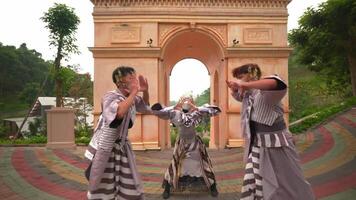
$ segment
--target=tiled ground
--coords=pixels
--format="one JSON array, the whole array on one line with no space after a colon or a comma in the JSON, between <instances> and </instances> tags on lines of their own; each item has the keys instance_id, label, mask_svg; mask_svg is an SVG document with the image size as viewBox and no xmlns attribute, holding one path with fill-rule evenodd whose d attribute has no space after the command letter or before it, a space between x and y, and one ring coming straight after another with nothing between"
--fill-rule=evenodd
<instances>
[{"instance_id":1,"label":"tiled ground","mask_svg":"<svg viewBox=\"0 0 356 200\"><path fill-rule=\"evenodd\" d=\"M65 150L48 150L42 147L0 147L0 199L77 199L85 199L87 182L82 173L87 165L83 159L84 148L79 148L75 151ZM352 109L310 132L298 137L297 144L301 157L302 166L306 177L312 185L318 199L329 200L343 200L356 199L356 161L355 157L356 151L356 109ZM207 192L183 192L173 193L171 199L230 199L239 199L239 194L243 172L241 149L226 149L221 151L213 150L209 151L217 177L218 187L220 194L218 198L211 198ZM137 163L143 179L146 199L161 199L162 190L161 185L163 174L171 159L172 150L159 151L136 152Z\"/></svg>"}]
</instances>

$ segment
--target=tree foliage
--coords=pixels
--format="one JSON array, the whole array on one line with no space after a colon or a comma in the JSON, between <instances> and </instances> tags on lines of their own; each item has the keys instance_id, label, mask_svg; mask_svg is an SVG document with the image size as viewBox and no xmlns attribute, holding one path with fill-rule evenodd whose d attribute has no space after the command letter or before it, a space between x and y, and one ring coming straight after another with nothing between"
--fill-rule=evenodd
<instances>
[{"instance_id":1,"label":"tree foliage","mask_svg":"<svg viewBox=\"0 0 356 200\"><path fill-rule=\"evenodd\" d=\"M352 0L329 0L316 8L309 8L299 20L300 27L291 31L289 35L289 42L295 49L297 53L297 62L307 66L312 70L317 72L327 83L330 89L329 91L340 96L347 96L356 95L356 44L356 1Z\"/></svg>"},{"instance_id":2,"label":"tree foliage","mask_svg":"<svg viewBox=\"0 0 356 200\"><path fill-rule=\"evenodd\" d=\"M54 76L55 80L56 94L56 106L58 107L63 106L61 99L62 99L63 87L63 81L64 80L60 79L64 77L59 74L62 73L60 61L61 62L62 58L68 58L69 54L74 53L79 53L78 48L75 43L76 41L75 34L78 26L80 22L79 17L75 14L74 9L69 7L64 4L59 4L55 3L53 7L49 8L48 12L45 12L43 17L41 18L46 24L46 28L48 28L50 32L49 39L50 37L50 45L55 47L57 49L56 56L54 63L55 74Z\"/></svg>"},{"instance_id":3,"label":"tree foliage","mask_svg":"<svg viewBox=\"0 0 356 200\"><path fill-rule=\"evenodd\" d=\"M41 54L34 50L28 49L25 43L18 48L11 46L7 46L0 43L0 105L1 115L5 112L17 112L13 108L23 107L16 104L24 103L28 106L32 105L37 96L36 96L47 75L48 77L41 96L54 96L55 93L54 86L55 81L54 76L54 69L53 62L43 60ZM62 96L78 98L81 97L85 97L88 99L88 103L92 105L93 101L93 83L89 74L79 74L74 67L70 66L62 67L59 73L59 78L62 80L63 84Z\"/></svg>"},{"instance_id":4,"label":"tree foliage","mask_svg":"<svg viewBox=\"0 0 356 200\"><path fill-rule=\"evenodd\" d=\"M32 83L34 82L41 83L45 78L49 72L49 67L50 63L45 61L41 58L41 54L34 50L29 50L24 42L19 48L12 46L7 46L0 43L0 100L7 96L15 96L25 88L28 83Z\"/></svg>"},{"instance_id":5,"label":"tree foliage","mask_svg":"<svg viewBox=\"0 0 356 200\"><path fill-rule=\"evenodd\" d=\"M50 37L50 45L56 47L58 51L57 52L61 58L66 57L71 53L78 53L78 48L76 44L75 45L76 40L75 35L77 28L80 22L79 17L75 13L73 8L71 8L64 4L59 4L55 3L53 7L49 8L48 12L45 12L43 17L41 18L46 24L46 28L48 28L50 32L49 39ZM55 55L58 56L58 54Z\"/></svg>"},{"instance_id":6,"label":"tree foliage","mask_svg":"<svg viewBox=\"0 0 356 200\"><path fill-rule=\"evenodd\" d=\"M206 103L210 104L210 88L208 88L205 90L195 98L195 103L197 106L201 106Z\"/></svg>"}]
</instances>

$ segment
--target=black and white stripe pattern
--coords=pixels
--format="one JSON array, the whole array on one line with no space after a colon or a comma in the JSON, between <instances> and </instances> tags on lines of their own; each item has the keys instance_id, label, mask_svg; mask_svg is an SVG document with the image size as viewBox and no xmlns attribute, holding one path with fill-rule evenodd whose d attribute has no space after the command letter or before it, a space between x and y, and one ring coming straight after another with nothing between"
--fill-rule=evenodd
<instances>
[{"instance_id":1,"label":"black and white stripe pattern","mask_svg":"<svg viewBox=\"0 0 356 200\"><path fill-rule=\"evenodd\" d=\"M269 104L268 102L270 99L265 96L262 91L258 90L257 93L254 98L253 107L253 111L251 114L251 120L265 124L271 126L276 120L279 116L283 115L284 112L282 104L280 102L276 104ZM276 90L272 92L276 93ZM285 90L281 92L285 93Z\"/></svg>"},{"instance_id":2,"label":"black and white stripe pattern","mask_svg":"<svg viewBox=\"0 0 356 200\"><path fill-rule=\"evenodd\" d=\"M194 151L198 148L200 152L201 158L201 165L203 177L208 188L213 184L216 183L215 174L214 174L211 161L204 144L202 140L199 136L196 136L196 140L190 144L185 144L184 139L178 137L176 143L174 147L173 156L171 163L166 171L164 176L163 187L166 182L173 186L174 190L178 188L178 183L181 166L183 160L186 154L190 152Z\"/></svg>"},{"instance_id":3,"label":"black and white stripe pattern","mask_svg":"<svg viewBox=\"0 0 356 200\"><path fill-rule=\"evenodd\" d=\"M200 124L202 120L202 113L199 112L199 111L195 111L191 113L182 113L182 119L181 117L184 126L189 127L194 127Z\"/></svg>"},{"instance_id":4,"label":"black and white stripe pattern","mask_svg":"<svg viewBox=\"0 0 356 200\"><path fill-rule=\"evenodd\" d=\"M271 126L267 126L263 124L257 122L253 122L253 125L257 136L254 142L254 144L260 147L267 147L267 148L290 146L288 139L291 135L286 127L286 125L282 117L281 120L276 122Z\"/></svg>"},{"instance_id":5,"label":"black and white stripe pattern","mask_svg":"<svg viewBox=\"0 0 356 200\"><path fill-rule=\"evenodd\" d=\"M263 197L262 176L260 174L260 147L256 147L254 146L248 158L248 161L245 168L245 173L242 186L240 200L256 200L263 199Z\"/></svg>"},{"instance_id":6,"label":"black and white stripe pattern","mask_svg":"<svg viewBox=\"0 0 356 200\"><path fill-rule=\"evenodd\" d=\"M89 186L87 195L88 199L143 199L143 191L131 146L127 138L129 122L133 120L131 115L134 114L135 104L131 107L124 117L121 124L116 128L110 128L109 124L116 118L117 112L118 102L122 101L124 97L121 93L113 91L106 94L103 99L102 108L103 112L97 127L85 153L85 157L91 161L91 165L86 171L85 175L89 180Z\"/></svg>"},{"instance_id":7,"label":"black and white stripe pattern","mask_svg":"<svg viewBox=\"0 0 356 200\"><path fill-rule=\"evenodd\" d=\"M268 148L279 148L283 147L290 146L288 138L292 137L291 136L286 127L285 123L281 117L282 120L276 122L271 126L267 126L263 124L255 122L251 122L256 136L252 144L251 152L248 156L248 158L245 169L245 175L243 181L243 185L241 191L241 200L248 200L263 199L263 186L262 181L263 177L260 170L261 160L260 162L261 153L260 155L261 149Z\"/></svg>"},{"instance_id":8,"label":"black and white stripe pattern","mask_svg":"<svg viewBox=\"0 0 356 200\"><path fill-rule=\"evenodd\" d=\"M287 92L287 88L279 90L254 90L253 93L253 111L251 114L251 120L254 121L271 126L276 121L278 117L283 116L284 112L283 106L281 102L281 101L286 94ZM269 76L264 78L273 78L285 84L283 80L277 76Z\"/></svg>"},{"instance_id":9,"label":"black and white stripe pattern","mask_svg":"<svg viewBox=\"0 0 356 200\"><path fill-rule=\"evenodd\" d=\"M125 146L121 148L119 143L115 143L114 147L112 150L111 155L108 162L107 162L105 170L100 183L97 190L93 191L89 191L87 194L88 199L118 199L135 200L139 200L143 199L143 194L137 189L133 180L132 170L130 167L126 153ZM93 153L95 154L95 149L91 148L88 148L89 151L94 151Z\"/></svg>"},{"instance_id":10,"label":"black and white stripe pattern","mask_svg":"<svg viewBox=\"0 0 356 200\"><path fill-rule=\"evenodd\" d=\"M277 132L279 133L263 134L257 134L257 146L262 147L277 147L290 146L290 145L284 132Z\"/></svg>"},{"instance_id":11,"label":"black and white stripe pattern","mask_svg":"<svg viewBox=\"0 0 356 200\"><path fill-rule=\"evenodd\" d=\"M110 127L106 125L105 124L101 130L101 134L99 134L98 139L98 144L100 148L106 151L111 151L113 147L114 143L117 139L119 135L118 134L118 130L115 128L110 128Z\"/></svg>"}]
</instances>

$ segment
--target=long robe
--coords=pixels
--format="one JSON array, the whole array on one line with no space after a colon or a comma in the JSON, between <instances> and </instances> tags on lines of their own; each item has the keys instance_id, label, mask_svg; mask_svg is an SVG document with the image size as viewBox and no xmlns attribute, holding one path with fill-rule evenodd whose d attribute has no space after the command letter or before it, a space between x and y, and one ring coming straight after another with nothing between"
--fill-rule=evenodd
<instances>
[{"instance_id":1,"label":"long robe","mask_svg":"<svg viewBox=\"0 0 356 200\"><path fill-rule=\"evenodd\" d=\"M293 141L292 136L285 123L283 116L284 113L281 101L286 94L287 90L286 84L277 76L269 76L268 78L275 79L279 85L285 86L274 90L251 90L242 95L237 92L233 93L233 97L237 100L242 102L242 108L241 125L245 143L244 161L246 162L245 171L241 193L241 200L252 200L256 199L273 200L310 200L315 199L313 192L309 183L304 178L299 159Z\"/></svg>"},{"instance_id":2,"label":"long robe","mask_svg":"<svg viewBox=\"0 0 356 200\"><path fill-rule=\"evenodd\" d=\"M189 113L185 113L181 111L175 110L171 107L166 108L159 111L153 111L154 114L163 119L169 119L174 125L178 127L178 131L179 133L174 147L172 160L164 175L163 187L168 183L176 190L181 188L179 184L180 180L178 179L185 177L190 177L203 178L205 184L209 189L212 184L216 184L216 180L211 161L204 144L200 136L196 134L195 126L202 122L202 116L214 116L221 112L219 108L215 106L209 106L207 105L203 107L199 107L199 110Z\"/></svg>"},{"instance_id":3,"label":"long robe","mask_svg":"<svg viewBox=\"0 0 356 200\"><path fill-rule=\"evenodd\" d=\"M88 199L144 199L143 194L143 186L136 166L134 153L133 153L131 145L128 139L128 129L132 127L135 120L135 115L136 111L146 113L150 111L150 109L139 95L135 97L135 102L129 109L123 119L117 119L117 113L118 103L125 100L126 98L118 89L105 94L102 100L102 112L97 126L94 131L94 134L85 153L85 157L91 161L89 168L86 171L86 175L89 181L88 193L87 194Z\"/></svg>"}]
</instances>

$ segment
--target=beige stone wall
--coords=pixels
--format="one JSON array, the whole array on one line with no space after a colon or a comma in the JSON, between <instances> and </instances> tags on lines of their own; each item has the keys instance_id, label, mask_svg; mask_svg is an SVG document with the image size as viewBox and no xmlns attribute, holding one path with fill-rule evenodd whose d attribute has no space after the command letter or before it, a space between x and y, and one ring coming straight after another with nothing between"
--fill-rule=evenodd
<instances>
[{"instance_id":1,"label":"beige stone wall","mask_svg":"<svg viewBox=\"0 0 356 200\"><path fill-rule=\"evenodd\" d=\"M153 41L151 46L157 46L157 36L158 26L157 22L155 23L129 22L121 21L117 21L119 22L115 22L101 23L102 22L95 23L95 35L100 35L100 37L95 37L95 41L94 43L96 47L147 47L147 40L151 37Z\"/></svg>"}]
</instances>

